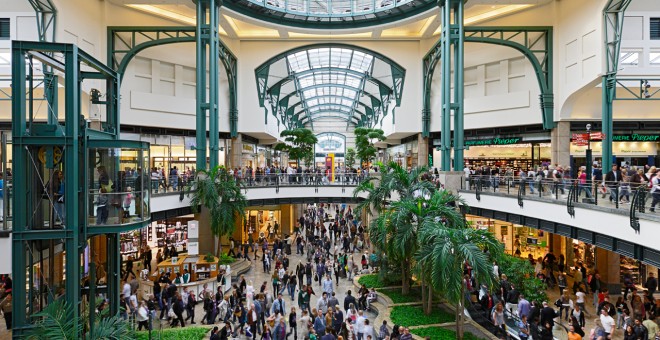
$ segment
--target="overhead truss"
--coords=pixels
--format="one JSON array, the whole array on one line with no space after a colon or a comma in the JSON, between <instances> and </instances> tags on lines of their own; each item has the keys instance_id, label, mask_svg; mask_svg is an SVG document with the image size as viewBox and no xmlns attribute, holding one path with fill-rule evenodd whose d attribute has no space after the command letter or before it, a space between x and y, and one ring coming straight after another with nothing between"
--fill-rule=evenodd
<instances>
[{"instance_id":1,"label":"overhead truss","mask_svg":"<svg viewBox=\"0 0 660 340\"><path fill-rule=\"evenodd\" d=\"M123 77L130 61L140 52L151 47L177 43L196 43L197 27L192 26L112 26L107 29L108 42L107 55L108 64ZM236 56L220 40L218 48L218 56L227 74L229 87L229 105L230 131L232 138L237 135L238 110L237 105L237 85L238 73Z\"/></svg>"},{"instance_id":2,"label":"overhead truss","mask_svg":"<svg viewBox=\"0 0 660 340\"><path fill-rule=\"evenodd\" d=\"M376 126L390 111L390 104L400 105L405 72L403 68L388 58L369 50L357 46L332 43L334 44L317 44L300 47L273 57L255 70L260 107L269 108L272 115L287 128L303 127L308 124L312 126L314 120L326 117L336 117L358 126ZM269 110L265 109L266 123Z\"/></svg>"},{"instance_id":3,"label":"overhead truss","mask_svg":"<svg viewBox=\"0 0 660 340\"><path fill-rule=\"evenodd\" d=\"M553 112L554 105L553 84L553 27L464 27L464 43L485 43L511 47L521 52L532 65L536 75L540 90L540 102L543 125L546 130L554 127ZM423 122L423 136L429 136L430 130L431 100L431 85L436 66L443 56L443 43L440 39L423 59L423 70L424 74L423 91L424 95L422 116ZM452 76L447 73L447 77Z\"/></svg>"}]
</instances>

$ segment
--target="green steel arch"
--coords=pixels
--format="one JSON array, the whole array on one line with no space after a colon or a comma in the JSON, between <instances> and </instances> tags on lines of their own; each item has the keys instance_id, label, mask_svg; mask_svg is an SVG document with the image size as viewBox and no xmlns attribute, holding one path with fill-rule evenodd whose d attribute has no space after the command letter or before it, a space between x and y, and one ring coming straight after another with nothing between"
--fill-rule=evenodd
<instances>
[{"instance_id":1,"label":"green steel arch","mask_svg":"<svg viewBox=\"0 0 660 340\"><path fill-rule=\"evenodd\" d=\"M464 42L494 44L513 48L522 53L533 66L540 89L540 104L542 111L542 119L545 130L554 128L553 113L554 104L553 85L553 27L540 26L538 27L464 27ZM431 110L430 97L431 85L435 68L442 57L442 42L438 41L423 59L423 109L422 114L423 136L428 137L430 133L430 118Z\"/></svg>"},{"instance_id":2,"label":"green steel arch","mask_svg":"<svg viewBox=\"0 0 660 340\"><path fill-rule=\"evenodd\" d=\"M384 117L388 113L390 103L400 105L405 73L405 69L389 58L381 54L359 46L339 43L322 43L301 46L281 53L271 58L255 69L255 73L260 107L270 105L272 114L287 126L300 126L301 122L299 118L302 112L309 112L310 107L314 107L314 101L322 97L334 97L341 98L354 102L349 106L351 115L356 114L364 115L357 108L363 106L367 114ZM371 116L369 119L359 119L357 124L374 124L380 120ZM387 76L377 78L373 76L375 67L381 73L384 69ZM279 79L273 85L269 84L269 79ZM291 109L300 106L304 109L300 112ZM326 88L326 91L309 91ZM305 121L311 124L312 118ZM264 110L267 118L268 110Z\"/></svg>"},{"instance_id":3,"label":"green steel arch","mask_svg":"<svg viewBox=\"0 0 660 340\"><path fill-rule=\"evenodd\" d=\"M107 55L108 65L117 71L123 79L127 67L131 60L140 52L151 47L179 43L195 43L197 34L195 26L109 26L107 30ZM229 83L230 131L232 137L237 136L238 107L237 109L237 87L238 73L236 56L220 40L219 45L219 58L225 69Z\"/></svg>"}]
</instances>

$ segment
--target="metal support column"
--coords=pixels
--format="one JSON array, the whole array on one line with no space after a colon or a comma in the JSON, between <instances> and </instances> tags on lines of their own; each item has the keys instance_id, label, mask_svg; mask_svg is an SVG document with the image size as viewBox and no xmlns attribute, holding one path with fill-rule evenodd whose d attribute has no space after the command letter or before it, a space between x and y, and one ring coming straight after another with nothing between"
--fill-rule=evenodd
<instances>
[{"instance_id":1,"label":"metal support column","mask_svg":"<svg viewBox=\"0 0 660 340\"><path fill-rule=\"evenodd\" d=\"M603 11L605 39L605 46L606 69L602 79L602 131L604 135L602 142L602 167L603 171L609 171L613 161L612 141L613 135L613 102L616 96L616 80L619 63L619 58L624 16L626 9L632 0L609 0Z\"/></svg>"},{"instance_id":2,"label":"metal support column","mask_svg":"<svg viewBox=\"0 0 660 340\"><path fill-rule=\"evenodd\" d=\"M197 30L196 35L197 59L197 85L196 89L197 99L197 169L206 169L206 116L208 112L209 126L209 166L212 168L218 165L219 159L218 93L219 43L218 26L220 2L214 0L197 0ZM208 99L206 93L207 78L206 80L207 60L208 62Z\"/></svg>"},{"instance_id":3,"label":"metal support column","mask_svg":"<svg viewBox=\"0 0 660 340\"><path fill-rule=\"evenodd\" d=\"M454 101L453 105L454 111L454 169L456 171L462 171L464 162L463 158L464 146L464 27L463 23L464 9L464 0L457 0L452 3L454 18L454 22L451 35L454 47Z\"/></svg>"},{"instance_id":4,"label":"metal support column","mask_svg":"<svg viewBox=\"0 0 660 340\"><path fill-rule=\"evenodd\" d=\"M464 0L445 0L441 5L442 27L441 41L442 51L441 63L442 67L441 81L442 85L442 123L441 127L442 153L441 167L443 171L451 171L451 153L452 147L451 120L452 112L454 116L454 169L461 170L463 166L463 71L464 37L463 18ZM451 92L452 80L451 73L453 68L454 74L454 88L453 97ZM453 45L453 57L451 55Z\"/></svg>"}]
</instances>

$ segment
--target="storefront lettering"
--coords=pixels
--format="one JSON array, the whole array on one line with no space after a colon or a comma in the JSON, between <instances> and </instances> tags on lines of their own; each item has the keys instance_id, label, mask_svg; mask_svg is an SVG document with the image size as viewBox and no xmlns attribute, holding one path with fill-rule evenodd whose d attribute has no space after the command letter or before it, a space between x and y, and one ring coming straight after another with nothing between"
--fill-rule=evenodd
<instances>
[{"instance_id":1,"label":"storefront lettering","mask_svg":"<svg viewBox=\"0 0 660 340\"><path fill-rule=\"evenodd\" d=\"M660 135L656 135L636 134L632 134L628 135L614 135L613 137L613 141L660 141Z\"/></svg>"},{"instance_id":2,"label":"storefront lettering","mask_svg":"<svg viewBox=\"0 0 660 340\"><path fill-rule=\"evenodd\" d=\"M522 140L519 136L514 138L497 138L477 140L471 140L465 141L465 146L476 146L499 145L506 145L517 144Z\"/></svg>"}]
</instances>

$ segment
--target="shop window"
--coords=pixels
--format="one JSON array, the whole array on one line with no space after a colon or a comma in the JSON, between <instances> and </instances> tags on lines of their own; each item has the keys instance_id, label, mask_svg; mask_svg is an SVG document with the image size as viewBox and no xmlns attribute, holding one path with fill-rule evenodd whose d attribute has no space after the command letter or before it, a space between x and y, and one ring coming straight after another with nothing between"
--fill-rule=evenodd
<instances>
[{"instance_id":1,"label":"shop window","mask_svg":"<svg viewBox=\"0 0 660 340\"><path fill-rule=\"evenodd\" d=\"M0 40L9 40L10 38L10 19L8 18L0 18Z\"/></svg>"},{"instance_id":2,"label":"shop window","mask_svg":"<svg viewBox=\"0 0 660 340\"><path fill-rule=\"evenodd\" d=\"M650 39L653 40L660 40L660 18L650 18Z\"/></svg>"}]
</instances>

